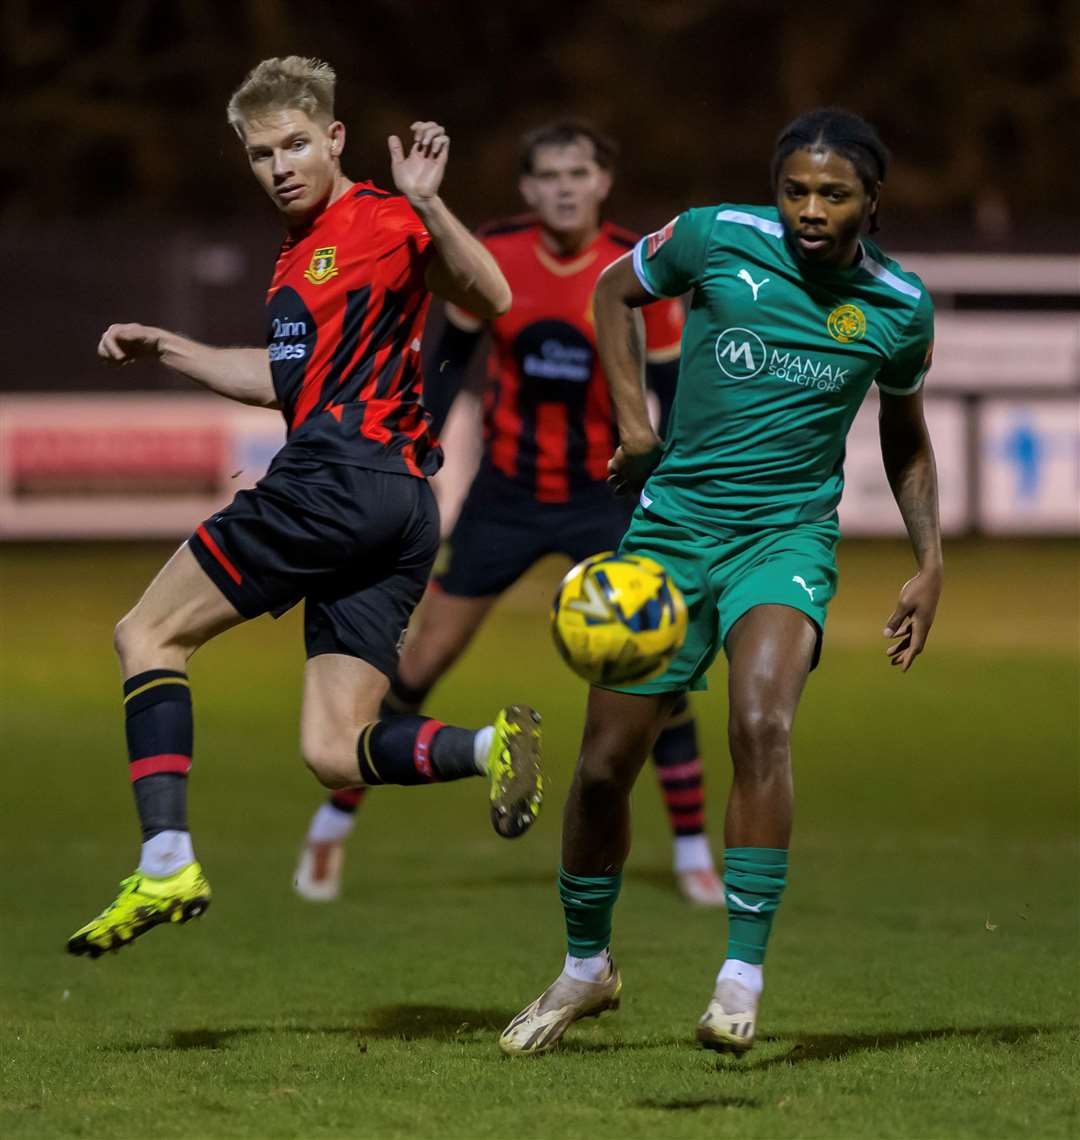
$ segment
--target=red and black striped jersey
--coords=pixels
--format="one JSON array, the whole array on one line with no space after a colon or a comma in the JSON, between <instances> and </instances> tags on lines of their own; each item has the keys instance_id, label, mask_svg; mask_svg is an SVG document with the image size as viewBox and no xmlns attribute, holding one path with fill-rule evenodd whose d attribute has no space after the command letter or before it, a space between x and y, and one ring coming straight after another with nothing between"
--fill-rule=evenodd
<instances>
[{"instance_id":1,"label":"red and black striped jersey","mask_svg":"<svg viewBox=\"0 0 1080 1140\"><path fill-rule=\"evenodd\" d=\"M514 293L511 310L490 323L492 337L485 397L485 459L541 502L563 502L582 489L602 483L607 478L607 464L617 444L617 432L607 384L598 362L592 307L593 289L602 270L633 247L636 235L605 222L591 245L573 257L558 257L544 245L538 224L533 219L520 219L483 227L477 234L494 256ZM684 314L678 299L648 305L644 309L649 360L658 361L678 356ZM451 305L447 317L461 328L479 328L477 319Z\"/></svg>"},{"instance_id":2,"label":"red and black striped jersey","mask_svg":"<svg viewBox=\"0 0 1080 1140\"><path fill-rule=\"evenodd\" d=\"M267 341L274 386L288 426L288 445L310 449L325 461L421 476L433 474L441 464L441 453L422 404L421 338L430 295L425 284L425 269L431 254L431 238L406 200L367 183L356 183L317 217L308 229L288 237L281 248L267 297Z\"/></svg>"}]
</instances>

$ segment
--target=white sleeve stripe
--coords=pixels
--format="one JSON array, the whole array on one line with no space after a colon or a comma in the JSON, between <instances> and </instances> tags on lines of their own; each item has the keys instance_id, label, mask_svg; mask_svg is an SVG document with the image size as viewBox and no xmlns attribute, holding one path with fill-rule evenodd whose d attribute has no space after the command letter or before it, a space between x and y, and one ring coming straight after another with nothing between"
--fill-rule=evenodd
<instances>
[{"instance_id":1,"label":"white sleeve stripe","mask_svg":"<svg viewBox=\"0 0 1080 1140\"><path fill-rule=\"evenodd\" d=\"M775 237L781 237L783 233L783 224L742 211L728 209L719 211L716 216L716 220L750 226Z\"/></svg>"},{"instance_id":2,"label":"white sleeve stripe","mask_svg":"<svg viewBox=\"0 0 1080 1140\"><path fill-rule=\"evenodd\" d=\"M918 300L922 295L921 291L916 287L903 280L870 257L864 250L864 255L860 263L861 267L873 276L898 292Z\"/></svg>"},{"instance_id":3,"label":"white sleeve stripe","mask_svg":"<svg viewBox=\"0 0 1080 1140\"><path fill-rule=\"evenodd\" d=\"M664 299L665 295L657 291L652 283L644 266L643 249L648 239L648 235L639 240L633 249L632 263L635 274L643 288L654 297Z\"/></svg>"},{"instance_id":4,"label":"white sleeve stripe","mask_svg":"<svg viewBox=\"0 0 1080 1140\"><path fill-rule=\"evenodd\" d=\"M898 388L877 383L879 390L887 394L901 396L909 395L913 394L920 389L925 379L928 369L924 369L910 387L904 388Z\"/></svg>"}]
</instances>

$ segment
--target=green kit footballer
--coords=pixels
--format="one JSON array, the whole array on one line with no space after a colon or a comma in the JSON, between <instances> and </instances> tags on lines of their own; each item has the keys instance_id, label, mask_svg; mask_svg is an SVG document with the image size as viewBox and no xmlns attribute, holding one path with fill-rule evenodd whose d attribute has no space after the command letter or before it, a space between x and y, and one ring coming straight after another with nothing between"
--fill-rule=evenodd
<instances>
[{"instance_id":1,"label":"green kit footballer","mask_svg":"<svg viewBox=\"0 0 1080 1140\"><path fill-rule=\"evenodd\" d=\"M742 1052L754 1044L767 940L787 879L793 801L790 732L802 688L819 658L827 608L837 586L835 547L846 433L871 385L878 385L883 464L912 542L918 571L904 586L885 628L888 660L905 673L925 645L943 583L935 465L923 413L921 388L932 353L932 304L925 287L862 235L875 230L888 153L870 124L850 112L827 108L801 115L780 134L771 166L777 206L719 205L687 210L606 270L596 287L595 310L599 350L612 392L621 443L609 467L615 489L641 495L620 551L651 556L666 566L687 598L691 622L686 642L665 673L648 683L618 690L591 689L582 749L565 810L559 889L565 913L568 951L560 977L504 1029L499 1046L510 1055L553 1049L573 1021L617 1007L623 982L610 953L613 910L630 844L629 793L668 709L685 691L704 688L706 671L722 649L729 662L729 742L734 774L725 823L725 885L728 915L728 951L695 1036L705 1047ZM638 308L652 300L691 294L675 400L666 443L652 432L645 407Z\"/></svg>"}]
</instances>

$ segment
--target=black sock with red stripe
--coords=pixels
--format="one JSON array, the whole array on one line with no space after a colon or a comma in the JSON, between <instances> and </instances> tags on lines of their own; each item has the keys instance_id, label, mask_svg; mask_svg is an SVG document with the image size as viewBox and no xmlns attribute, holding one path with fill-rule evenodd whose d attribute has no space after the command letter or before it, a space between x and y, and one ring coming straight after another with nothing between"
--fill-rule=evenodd
<instances>
[{"instance_id":1,"label":"black sock with red stripe","mask_svg":"<svg viewBox=\"0 0 1080 1140\"><path fill-rule=\"evenodd\" d=\"M329 799L329 803L340 812L354 815L365 796L367 788L344 788L333 792Z\"/></svg>"},{"instance_id":2,"label":"black sock with red stripe","mask_svg":"<svg viewBox=\"0 0 1080 1140\"><path fill-rule=\"evenodd\" d=\"M186 673L168 669L153 669L137 674L124 682L125 725L129 757L129 770L145 842L165 830L187 831L186 794L193 747L193 717L189 683Z\"/></svg>"},{"instance_id":3,"label":"black sock with red stripe","mask_svg":"<svg viewBox=\"0 0 1080 1140\"><path fill-rule=\"evenodd\" d=\"M361 733L358 743L358 756L360 771L365 783L371 787L383 784L412 785L455 780L480 774L476 766L474 743L476 735L474 731L448 726L432 718L417 716L396 716L367 726Z\"/></svg>"},{"instance_id":4,"label":"black sock with red stripe","mask_svg":"<svg viewBox=\"0 0 1080 1140\"><path fill-rule=\"evenodd\" d=\"M703 766L700 756L695 721L685 696L676 706L667 725L657 738L653 751L653 757L665 805L673 833L678 837L703 834L705 827L705 802L703 782Z\"/></svg>"}]
</instances>

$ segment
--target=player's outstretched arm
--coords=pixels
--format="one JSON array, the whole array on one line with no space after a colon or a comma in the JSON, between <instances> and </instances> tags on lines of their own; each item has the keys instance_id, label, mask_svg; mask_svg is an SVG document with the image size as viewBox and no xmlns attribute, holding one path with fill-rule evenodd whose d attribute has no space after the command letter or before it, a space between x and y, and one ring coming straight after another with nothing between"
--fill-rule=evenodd
<instances>
[{"instance_id":1,"label":"player's outstretched arm","mask_svg":"<svg viewBox=\"0 0 1080 1140\"><path fill-rule=\"evenodd\" d=\"M99 357L114 366L123 366L145 358L155 359L206 388L239 402L255 406L278 407L268 356L266 349L245 347L221 348L205 345L161 328L132 323L110 325L102 336L97 349Z\"/></svg>"},{"instance_id":2,"label":"player's outstretched arm","mask_svg":"<svg viewBox=\"0 0 1080 1140\"><path fill-rule=\"evenodd\" d=\"M895 640L886 651L892 663L906 672L923 649L934 619L943 583L943 560L939 517L936 467L931 443L924 416L922 394L920 390L910 395L896 396L881 392L879 427L884 467L911 541L918 567L918 573L902 587L897 605L886 623L884 636Z\"/></svg>"},{"instance_id":3,"label":"player's outstretched arm","mask_svg":"<svg viewBox=\"0 0 1080 1140\"><path fill-rule=\"evenodd\" d=\"M656 299L645 291L633 270L631 254L627 254L607 267L598 280L593 298L595 327L598 351L613 403L621 442L609 464L609 482L617 494L638 493L660 458L661 441L651 425L646 398L645 369L644 322L638 308Z\"/></svg>"},{"instance_id":4,"label":"player's outstretched arm","mask_svg":"<svg viewBox=\"0 0 1080 1140\"><path fill-rule=\"evenodd\" d=\"M431 236L436 253L426 270L426 284L431 292L484 320L492 319L508 311L512 300L510 288L492 255L453 214L439 195L449 153L450 140L441 124L427 121L412 123L413 143L407 155L399 136L391 136L388 140L394 182L416 212Z\"/></svg>"}]
</instances>

